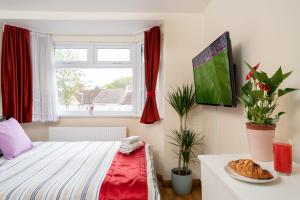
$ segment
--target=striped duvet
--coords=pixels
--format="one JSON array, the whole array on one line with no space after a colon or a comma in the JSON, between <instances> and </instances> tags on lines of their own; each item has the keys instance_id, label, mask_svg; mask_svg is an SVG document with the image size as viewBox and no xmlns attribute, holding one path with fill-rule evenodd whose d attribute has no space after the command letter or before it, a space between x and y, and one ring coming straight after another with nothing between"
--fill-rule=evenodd
<instances>
[{"instance_id":1,"label":"striped duvet","mask_svg":"<svg viewBox=\"0 0 300 200\"><path fill-rule=\"evenodd\" d=\"M34 144L34 148L12 160L8 160L0 159L0 199L3 200L77 200L98 200L100 188L116 152L120 146L120 142L39 142ZM148 200L159 200L160 196L153 168L152 155L149 149L149 145L147 145L146 150L148 179L147 177L148 189Z\"/></svg>"}]
</instances>

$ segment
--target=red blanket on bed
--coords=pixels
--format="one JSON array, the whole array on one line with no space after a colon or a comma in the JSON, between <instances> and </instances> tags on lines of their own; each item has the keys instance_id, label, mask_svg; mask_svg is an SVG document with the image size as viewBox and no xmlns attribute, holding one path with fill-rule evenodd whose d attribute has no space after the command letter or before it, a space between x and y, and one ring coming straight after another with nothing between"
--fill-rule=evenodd
<instances>
[{"instance_id":1,"label":"red blanket on bed","mask_svg":"<svg viewBox=\"0 0 300 200\"><path fill-rule=\"evenodd\" d=\"M147 177L147 165L146 161L145 144L140 148L128 155L117 152L112 163L108 172L101 186L99 200L148 200Z\"/></svg>"}]
</instances>

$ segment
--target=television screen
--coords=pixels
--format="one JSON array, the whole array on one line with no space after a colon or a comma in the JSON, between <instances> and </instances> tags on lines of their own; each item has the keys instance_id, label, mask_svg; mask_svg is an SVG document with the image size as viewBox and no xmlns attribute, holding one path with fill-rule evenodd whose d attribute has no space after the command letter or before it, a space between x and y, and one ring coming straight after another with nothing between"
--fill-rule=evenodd
<instances>
[{"instance_id":1,"label":"television screen","mask_svg":"<svg viewBox=\"0 0 300 200\"><path fill-rule=\"evenodd\" d=\"M235 70L233 65L232 60L231 44L229 36L229 32L226 32L222 35L204 50L193 59L193 67L195 87L196 98L197 104L233 106L236 106L235 81Z\"/></svg>"}]
</instances>

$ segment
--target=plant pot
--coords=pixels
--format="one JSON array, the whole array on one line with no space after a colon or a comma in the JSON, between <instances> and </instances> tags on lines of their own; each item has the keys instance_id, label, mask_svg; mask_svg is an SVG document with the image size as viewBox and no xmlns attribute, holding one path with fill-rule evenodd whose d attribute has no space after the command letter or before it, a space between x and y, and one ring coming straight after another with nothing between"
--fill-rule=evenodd
<instances>
[{"instance_id":1,"label":"plant pot","mask_svg":"<svg viewBox=\"0 0 300 200\"><path fill-rule=\"evenodd\" d=\"M175 172L177 172L180 170L177 168L173 168L171 172L171 181L172 187L175 192L180 195L186 195L190 193L192 189L192 172L189 168L188 171L188 175L179 175Z\"/></svg>"},{"instance_id":2,"label":"plant pot","mask_svg":"<svg viewBox=\"0 0 300 200\"><path fill-rule=\"evenodd\" d=\"M257 161L272 161L273 159L273 138L275 135L275 131L276 125L266 125L266 126L254 124L255 123L246 123L247 131L247 136L250 154L251 158Z\"/></svg>"}]
</instances>

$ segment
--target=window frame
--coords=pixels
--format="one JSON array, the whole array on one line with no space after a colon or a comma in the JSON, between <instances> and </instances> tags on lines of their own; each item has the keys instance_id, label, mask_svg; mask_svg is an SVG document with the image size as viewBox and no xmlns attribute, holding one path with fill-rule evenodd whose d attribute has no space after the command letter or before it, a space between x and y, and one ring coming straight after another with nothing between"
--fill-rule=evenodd
<instances>
[{"instance_id":1,"label":"window frame","mask_svg":"<svg viewBox=\"0 0 300 200\"><path fill-rule=\"evenodd\" d=\"M73 43L62 43L57 42L54 46L54 57L55 55L55 51L57 46L59 46L61 50L62 49L87 49L87 61L55 61L55 65L57 68L57 65L65 65L80 64L78 65L84 64L84 65L88 64L92 64L91 52L92 48L91 49L91 44L87 44Z\"/></svg>"},{"instance_id":2,"label":"window frame","mask_svg":"<svg viewBox=\"0 0 300 200\"><path fill-rule=\"evenodd\" d=\"M127 44L126 43L122 44L113 44L115 45L107 44L97 44L93 46L94 56L94 60L93 60L95 64L106 65L114 66L116 65L125 67L129 65L133 62L135 62L136 58L135 59L134 52L136 56L137 55L136 48L136 43L135 45L131 44ZM98 61L98 49L130 49L130 61Z\"/></svg>"},{"instance_id":3,"label":"window frame","mask_svg":"<svg viewBox=\"0 0 300 200\"><path fill-rule=\"evenodd\" d=\"M65 111L59 110L59 106L57 106L59 116L64 117L81 117L85 116L90 117L96 116L95 117L103 116L108 117L120 117L124 116L129 117L137 117L141 115L143 102L142 98L141 93L142 84L144 81L141 76L143 70L141 65L139 65L138 58L140 57L138 49L140 49L140 43L133 42L131 43L91 43L61 42L55 42L54 48L57 49L58 48L65 49L72 48L77 49L84 48L88 48L87 62L77 61L63 61L55 62L55 68L76 68L81 69L100 68L128 68L132 69L132 111L80 111L82 110L74 111ZM97 61L97 50L100 47L108 48L110 49L115 48L130 49L130 61L123 62L121 61Z\"/></svg>"}]
</instances>

